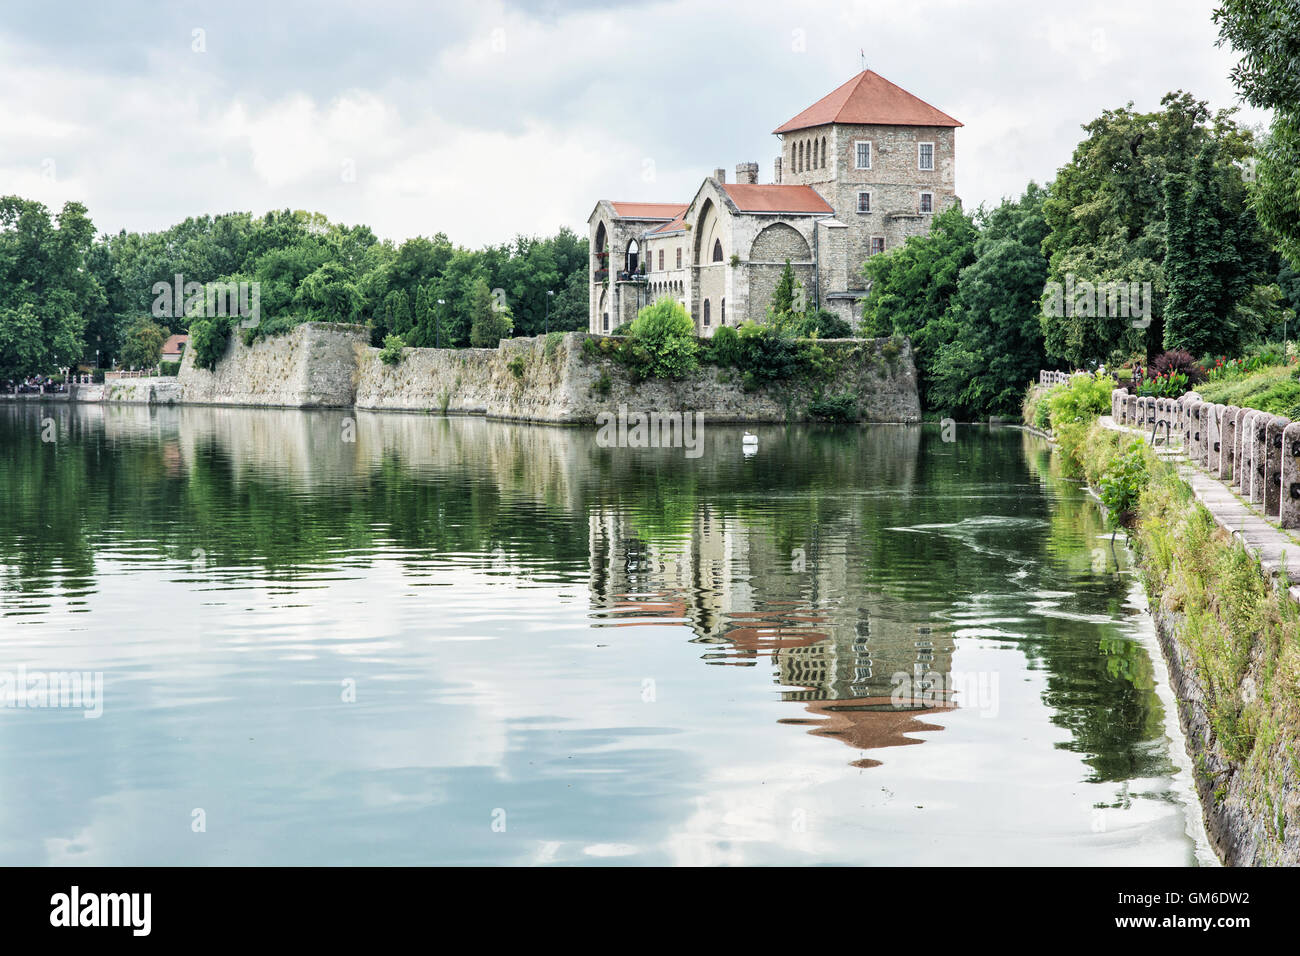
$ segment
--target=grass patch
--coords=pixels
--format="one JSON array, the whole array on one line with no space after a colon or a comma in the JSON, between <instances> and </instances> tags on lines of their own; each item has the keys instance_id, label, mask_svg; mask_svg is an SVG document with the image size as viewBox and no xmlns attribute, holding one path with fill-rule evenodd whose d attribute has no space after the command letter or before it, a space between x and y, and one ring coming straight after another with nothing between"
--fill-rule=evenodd
<instances>
[{"instance_id":1,"label":"grass patch","mask_svg":"<svg viewBox=\"0 0 1300 956\"><path fill-rule=\"evenodd\" d=\"M1244 377L1225 381L1204 383L1196 389L1206 402L1256 409L1267 413L1300 419L1300 383L1293 378L1293 370L1285 365L1267 368Z\"/></svg>"}]
</instances>

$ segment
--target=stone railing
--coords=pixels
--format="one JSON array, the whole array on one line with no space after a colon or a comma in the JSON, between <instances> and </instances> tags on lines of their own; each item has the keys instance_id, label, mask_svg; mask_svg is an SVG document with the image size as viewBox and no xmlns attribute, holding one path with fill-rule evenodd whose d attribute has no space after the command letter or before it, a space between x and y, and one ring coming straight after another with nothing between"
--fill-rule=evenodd
<instances>
[{"instance_id":1,"label":"stone railing","mask_svg":"<svg viewBox=\"0 0 1300 956\"><path fill-rule=\"evenodd\" d=\"M1039 377L1039 385L1051 387L1060 384L1067 384L1074 373L1068 373L1059 371L1045 370L1040 370Z\"/></svg>"},{"instance_id":2,"label":"stone railing","mask_svg":"<svg viewBox=\"0 0 1300 956\"><path fill-rule=\"evenodd\" d=\"M1188 392L1178 399L1138 398L1122 388L1112 390L1111 413L1115 423L1145 430L1150 425L1153 443L1164 433L1166 441L1177 435L1188 459L1224 482L1261 510L1265 518L1278 520L1283 528L1300 528L1300 422L1293 423L1288 418L1248 408L1204 402L1196 392Z\"/></svg>"}]
</instances>

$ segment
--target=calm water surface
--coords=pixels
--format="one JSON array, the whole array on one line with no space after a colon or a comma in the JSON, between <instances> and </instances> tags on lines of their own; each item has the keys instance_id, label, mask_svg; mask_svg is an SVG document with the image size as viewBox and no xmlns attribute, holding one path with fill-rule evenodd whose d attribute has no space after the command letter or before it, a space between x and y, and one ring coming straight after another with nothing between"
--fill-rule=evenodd
<instances>
[{"instance_id":1,"label":"calm water surface","mask_svg":"<svg viewBox=\"0 0 1300 956\"><path fill-rule=\"evenodd\" d=\"M0 676L72 670L103 674L102 717L77 708L0 707L0 864L734 863L1183 865L1209 861L1162 666L1135 580L1084 492L1059 477L1045 443L1018 431L967 429L945 444L936 428L763 427L757 454L745 456L739 426L708 427L701 458L672 449L600 449L594 432L412 415L194 408L78 407L0 404Z\"/></svg>"}]
</instances>

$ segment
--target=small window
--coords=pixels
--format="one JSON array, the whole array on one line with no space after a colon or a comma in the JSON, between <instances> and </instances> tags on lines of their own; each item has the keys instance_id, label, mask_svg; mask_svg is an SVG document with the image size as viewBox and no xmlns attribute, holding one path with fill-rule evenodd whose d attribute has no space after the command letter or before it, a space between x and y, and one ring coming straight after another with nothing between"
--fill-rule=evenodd
<instances>
[{"instance_id":1,"label":"small window","mask_svg":"<svg viewBox=\"0 0 1300 956\"><path fill-rule=\"evenodd\" d=\"M682 266L682 251L681 247L677 247L676 252L676 268L681 270Z\"/></svg>"},{"instance_id":2,"label":"small window","mask_svg":"<svg viewBox=\"0 0 1300 956\"><path fill-rule=\"evenodd\" d=\"M922 192L920 195L920 213L933 213L933 193L929 192Z\"/></svg>"},{"instance_id":3,"label":"small window","mask_svg":"<svg viewBox=\"0 0 1300 956\"><path fill-rule=\"evenodd\" d=\"M874 255L883 253L885 249L885 241L883 237L873 237L871 240L871 254Z\"/></svg>"},{"instance_id":4,"label":"small window","mask_svg":"<svg viewBox=\"0 0 1300 956\"><path fill-rule=\"evenodd\" d=\"M663 248L658 251L658 267L659 271L664 271L665 265L664 252Z\"/></svg>"},{"instance_id":5,"label":"small window","mask_svg":"<svg viewBox=\"0 0 1300 956\"><path fill-rule=\"evenodd\" d=\"M720 299L720 325L725 325L726 321L726 307L725 298Z\"/></svg>"},{"instance_id":6,"label":"small window","mask_svg":"<svg viewBox=\"0 0 1300 956\"><path fill-rule=\"evenodd\" d=\"M934 171L934 143L920 143L918 147L918 169L922 171Z\"/></svg>"},{"instance_id":7,"label":"small window","mask_svg":"<svg viewBox=\"0 0 1300 956\"><path fill-rule=\"evenodd\" d=\"M826 166L826 138L822 136L820 147L820 167L824 169Z\"/></svg>"},{"instance_id":8,"label":"small window","mask_svg":"<svg viewBox=\"0 0 1300 956\"><path fill-rule=\"evenodd\" d=\"M715 240L712 255L712 262L723 262L723 251L720 240Z\"/></svg>"},{"instance_id":9,"label":"small window","mask_svg":"<svg viewBox=\"0 0 1300 956\"><path fill-rule=\"evenodd\" d=\"M860 191L857 195L857 212L861 214L867 214L871 213L871 191Z\"/></svg>"},{"instance_id":10,"label":"small window","mask_svg":"<svg viewBox=\"0 0 1300 956\"><path fill-rule=\"evenodd\" d=\"M871 143L868 141L858 141L855 145L856 158L855 159L855 165L857 169L871 169Z\"/></svg>"},{"instance_id":11,"label":"small window","mask_svg":"<svg viewBox=\"0 0 1300 956\"><path fill-rule=\"evenodd\" d=\"M710 301L706 299L703 305L703 326L710 326Z\"/></svg>"},{"instance_id":12,"label":"small window","mask_svg":"<svg viewBox=\"0 0 1300 956\"><path fill-rule=\"evenodd\" d=\"M602 327L603 331L609 331L609 314L604 312L603 317L603 323Z\"/></svg>"}]
</instances>

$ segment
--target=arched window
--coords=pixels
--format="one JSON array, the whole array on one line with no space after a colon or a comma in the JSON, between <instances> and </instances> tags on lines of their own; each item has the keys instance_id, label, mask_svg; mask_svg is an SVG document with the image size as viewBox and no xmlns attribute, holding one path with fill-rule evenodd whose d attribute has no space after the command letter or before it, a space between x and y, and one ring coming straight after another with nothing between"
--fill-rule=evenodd
<instances>
[{"instance_id":1,"label":"arched window","mask_svg":"<svg viewBox=\"0 0 1300 956\"><path fill-rule=\"evenodd\" d=\"M712 259L713 262L723 262L723 251L720 240L715 239L715 243L713 248Z\"/></svg>"},{"instance_id":2,"label":"arched window","mask_svg":"<svg viewBox=\"0 0 1300 956\"><path fill-rule=\"evenodd\" d=\"M802 172L804 168L805 145L802 141L798 144L799 154L798 171Z\"/></svg>"},{"instance_id":3,"label":"arched window","mask_svg":"<svg viewBox=\"0 0 1300 956\"><path fill-rule=\"evenodd\" d=\"M710 301L705 298L703 305L703 326L710 326Z\"/></svg>"},{"instance_id":4,"label":"arched window","mask_svg":"<svg viewBox=\"0 0 1300 956\"><path fill-rule=\"evenodd\" d=\"M822 169L826 168L826 140L824 135L821 140L820 157L820 165Z\"/></svg>"},{"instance_id":5,"label":"arched window","mask_svg":"<svg viewBox=\"0 0 1300 956\"><path fill-rule=\"evenodd\" d=\"M639 259L639 246L636 240L633 239L629 241L626 254L626 271L633 274L637 271Z\"/></svg>"}]
</instances>

